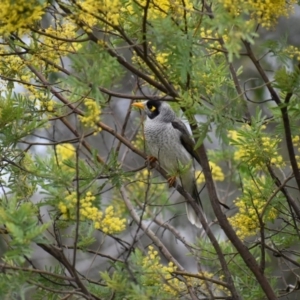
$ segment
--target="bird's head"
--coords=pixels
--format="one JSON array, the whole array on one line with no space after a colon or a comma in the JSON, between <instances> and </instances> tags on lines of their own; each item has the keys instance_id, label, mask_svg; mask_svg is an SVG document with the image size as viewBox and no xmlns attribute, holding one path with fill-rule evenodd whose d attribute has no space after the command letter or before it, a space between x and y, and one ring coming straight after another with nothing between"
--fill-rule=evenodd
<instances>
[{"instance_id":1,"label":"bird's head","mask_svg":"<svg viewBox=\"0 0 300 300\"><path fill-rule=\"evenodd\" d=\"M152 100L147 100L149 101L139 102L133 103L132 106L137 107L145 111L145 112L149 119L154 119L158 121L165 122L172 122L176 116L174 112L168 103L162 101Z\"/></svg>"}]
</instances>

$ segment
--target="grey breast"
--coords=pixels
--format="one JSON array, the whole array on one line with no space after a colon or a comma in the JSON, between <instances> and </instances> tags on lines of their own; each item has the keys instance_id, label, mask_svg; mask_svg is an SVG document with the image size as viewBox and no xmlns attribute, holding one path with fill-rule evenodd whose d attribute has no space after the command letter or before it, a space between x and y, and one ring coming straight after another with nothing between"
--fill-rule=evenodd
<instances>
[{"instance_id":1,"label":"grey breast","mask_svg":"<svg viewBox=\"0 0 300 300\"><path fill-rule=\"evenodd\" d=\"M189 163L192 159L190 155L181 144L180 139L180 134L178 130L174 129L171 123L166 123L160 124L151 120L147 119L145 123L145 136L150 154L151 155L157 158L161 166L168 171L175 171L178 167L178 161L184 165Z\"/></svg>"}]
</instances>

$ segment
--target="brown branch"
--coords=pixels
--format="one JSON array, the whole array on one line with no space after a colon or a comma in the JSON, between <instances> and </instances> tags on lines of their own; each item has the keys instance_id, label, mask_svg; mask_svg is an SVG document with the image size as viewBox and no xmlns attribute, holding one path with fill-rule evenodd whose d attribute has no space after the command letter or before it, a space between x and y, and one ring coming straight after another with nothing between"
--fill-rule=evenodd
<instances>
[{"instance_id":1,"label":"brown branch","mask_svg":"<svg viewBox=\"0 0 300 300\"><path fill-rule=\"evenodd\" d=\"M197 247L196 249L192 244L188 243L185 239L176 229L176 228L171 225L167 222L165 222L161 220L150 211L151 212L146 212L151 216L151 220L155 223L160 227L165 229L171 232L177 240L179 240L186 248L190 253L194 254L194 251L197 251ZM142 207L141 203L137 202L137 203L141 209Z\"/></svg>"},{"instance_id":2,"label":"brown branch","mask_svg":"<svg viewBox=\"0 0 300 300\"><path fill-rule=\"evenodd\" d=\"M141 71L128 62L126 60L123 56L119 55L115 50L111 48L104 44L105 49L110 56L116 58L119 63L126 69L141 78L154 87L166 94L169 94L170 91L163 85L159 82L152 79L152 78ZM114 25L99 16L87 11L76 1L75 5L83 11L88 13L99 20L103 22L112 28L120 33L123 38L129 45L134 46L137 54L141 53L138 51L139 47L140 46L136 46L125 34L120 27ZM85 31L88 36L92 42L98 44L99 39L93 32L89 32ZM59 4L60 8L67 14L73 13L66 7L60 3ZM79 26L84 30L85 24L82 22L77 20ZM156 68L152 69L150 65L149 67L153 71L156 76ZM164 78L159 78L161 82L165 82Z\"/></svg>"},{"instance_id":3,"label":"brown branch","mask_svg":"<svg viewBox=\"0 0 300 300\"><path fill-rule=\"evenodd\" d=\"M235 231L232 227L223 213L220 206L218 197L217 193L212 176L205 147L202 144L197 150L199 155L201 159L201 164L203 171L209 196L213 210L219 222L219 224L233 245L237 250L243 260L248 267L254 275L265 293L268 299L273 300L278 299L274 292L270 284L265 276L261 272L258 264L253 256L248 249L237 236ZM231 274L226 265L224 272L227 280L234 287L234 284L232 279ZM239 295L234 295L234 299L239 299ZM221 262L221 264L225 262Z\"/></svg>"},{"instance_id":4,"label":"brown branch","mask_svg":"<svg viewBox=\"0 0 300 300\"><path fill-rule=\"evenodd\" d=\"M220 285L228 289L229 289L229 287L227 283L222 281L218 280L208 277L201 275L201 273L196 274L183 272L181 271L173 271L172 273L183 276L196 278L202 280L208 281L214 283L218 285Z\"/></svg>"},{"instance_id":5,"label":"brown branch","mask_svg":"<svg viewBox=\"0 0 300 300\"><path fill-rule=\"evenodd\" d=\"M39 72L32 66L29 64L27 64L28 67L37 77L45 86L45 87L49 89L49 91L63 103L67 106L74 112L79 115L84 116L84 113L79 109L72 104L53 87L49 85L49 83L43 75ZM60 118L60 120L77 138L81 138L82 137L78 132L66 119L67 118ZM92 149L90 145L84 140L82 140L82 144L89 153L92 153ZM104 165L105 163L103 159L97 154L97 161L102 164Z\"/></svg>"},{"instance_id":6,"label":"brown branch","mask_svg":"<svg viewBox=\"0 0 300 300\"><path fill-rule=\"evenodd\" d=\"M77 247L77 249L82 251L85 252L97 255L98 256L104 257L109 259L115 262L119 262L122 263L125 262L121 260L113 257L109 255L102 253L101 252L90 249L82 249L79 247ZM61 245L61 247L68 249L74 249L74 245L69 245L71 246L65 245Z\"/></svg>"},{"instance_id":7,"label":"brown branch","mask_svg":"<svg viewBox=\"0 0 300 300\"><path fill-rule=\"evenodd\" d=\"M174 264L179 270L184 271L184 269L181 265L173 256L165 246L149 227L142 221L141 221L140 217L136 212L131 202L126 190L124 186L120 187L120 192L125 204L126 205L129 212L134 221L138 224L140 224L141 229L144 231L160 250L167 260L173 262Z\"/></svg>"},{"instance_id":8,"label":"brown branch","mask_svg":"<svg viewBox=\"0 0 300 300\"><path fill-rule=\"evenodd\" d=\"M0 269L7 270L15 270L20 271L33 273L45 275L54 277L55 278L68 281L75 281L75 279L74 277L70 277L57 274L42 270L36 269L27 268L21 267L12 266L4 263L0 263Z\"/></svg>"},{"instance_id":9,"label":"brown branch","mask_svg":"<svg viewBox=\"0 0 300 300\"><path fill-rule=\"evenodd\" d=\"M283 124L284 126L285 137L287 148L289 155L290 162L294 173L298 188L300 191L300 174L296 158L293 144L292 140L292 136L290 122L288 112L288 104L292 96L291 92L287 94L285 98L284 105L281 101L277 93L273 87L269 79L264 70L261 66L259 60L255 56L253 52L249 42L244 41L245 46L249 57L253 63L266 85L266 86L270 93L273 99L281 110Z\"/></svg>"},{"instance_id":10,"label":"brown branch","mask_svg":"<svg viewBox=\"0 0 300 300\"><path fill-rule=\"evenodd\" d=\"M76 270L70 263L63 253L64 252L59 249L57 249L53 246L44 244L37 243L37 245L61 263L68 271L74 278L77 285L80 289L82 293L86 295L92 300L92 296L85 285L84 284L80 279ZM97 296L93 296L95 299L100 300Z\"/></svg>"},{"instance_id":11,"label":"brown branch","mask_svg":"<svg viewBox=\"0 0 300 300\"><path fill-rule=\"evenodd\" d=\"M300 263L290 258L290 256L285 255L281 250L275 249L270 246L267 244L266 243L265 247L272 252L275 257L282 257L291 263L300 268Z\"/></svg>"},{"instance_id":12,"label":"brown branch","mask_svg":"<svg viewBox=\"0 0 300 300\"><path fill-rule=\"evenodd\" d=\"M211 241L220 261L222 268L225 274L226 279L231 287L230 290L235 299L240 299L237 293L229 270L223 254L219 244L217 240L208 225L204 216L202 212L191 196L183 190L181 186L177 185L174 186L179 193L188 201L196 212L202 224L207 224L203 226L208 236ZM147 158L146 154L133 146L128 140L119 134L114 130L112 128L101 122L98 122L98 126L99 126L104 130L108 132L114 136L134 152L145 159ZM166 172L156 164L155 168L156 168L163 177L167 179L168 177ZM219 202L218 205L219 208Z\"/></svg>"},{"instance_id":13,"label":"brown branch","mask_svg":"<svg viewBox=\"0 0 300 300\"><path fill-rule=\"evenodd\" d=\"M153 242L158 248L168 261L173 262L176 267L181 271L185 271L181 264L176 260L165 246L150 228L144 224L144 223L140 218L136 212L131 202L126 190L124 186L120 187L120 192L126 206L130 214L134 220L136 224L139 224L141 228ZM191 287L188 287L189 293L193 300L197 300L197 298L193 291Z\"/></svg>"},{"instance_id":14,"label":"brown branch","mask_svg":"<svg viewBox=\"0 0 300 300\"><path fill-rule=\"evenodd\" d=\"M275 183L275 184L280 190L285 197L287 201L288 204L292 207L296 214L298 218L299 221L300 219L300 208L296 201L294 200L283 185L271 167L272 166L267 166L269 174L270 174Z\"/></svg>"},{"instance_id":15,"label":"brown branch","mask_svg":"<svg viewBox=\"0 0 300 300\"><path fill-rule=\"evenodd\" d=\"M73 258L72 267L74 268L76 267L77 247L78 240L79 236L79 232L80 212L80 198L81 194L80 187L80 183L78 179L79 177L79 152L82 141L83 136L82 136L78 145L76 148L76 165L75 163L76 168L75 169L76 173L75 177L76 191L76 203L75 226L74 249L73 247Z\"/></svg>"},{"instance_id":16,"label":"brown branch","mask_svg":"<svg viewBox=\"0 0 300 300\"><path fill-rule=\"evenodd\" d=\"M19 143L22 143L33 146L37 145L46 146L53 146L66 143L78 143L80 137L75 137L77 138L68 139L55 142L41 143L43 142L31 142L23 140L19 141ZM93 135L94 131L91 132L86 134L85 133L84 138L85 138L90 136Z\"/></svg>"},{"instance_id":17,"label":"brown branch","mask_svg":"<svg viewBox=\"0 0 300 300\"><path fill-rule=\"evenodd\" d=\"M280 184L276 189L270 196L267 200L266 203L263 208L259 216L261 218L263 218L264 215L267 209L267 208L271 202L276 196L285 186L289 180L290 180L295 176L289 176L281 183L279 182Z\"/></svg>"},{"instance_id":18,"label":"brown branch","mask_svg":"<svg viewBox=\"0 0 300 300\"><path fill-rule=\"evenodd\" d=\"M124 120L121 131L121 135L124 136L125 134L126 129L129 121L130 120L131 110L132 106L131 108L132 101L130 101ZM121 144L120 140L116 148L116 153L120 153L119 152L122 142Z\"/></svg>"},{"instance_id":19,"label":"brown branch","mask_svg":"<svg viewBox=\"0 0 300 300\"><path fill-rule=\"evenodd\" d=\"M109 96L123 99L138 100L149 100L149 99L154 100L173 101L177 101L173 98L175 97L165 96L157 96L148 94L134 95L125 94L109 90L109 89L102 87L98 86L98 89L103 93ZM41 59L48 64L59 70L65 74L73 77L80 81L82 81L82 79L61 66L51 61L46 58L42 57ZM91 89L93 85L89 83L87 83L87 84Z\"/></svg>"},{"instance_id":20,"label":"brown branch","mask_svg":"<svg viewBox=\"0 0 300 300\"><path fill-rule=\"evenodd\" d=\"M35 27L30 27L30 29L31 31L44 36L49 37L55 40L67 42L65 43L80 43L89 41L89 38L84 38L80 39L74 38L76 39L70 39L64 38L60 36L56 36L48 33L47 34L45 30L41 31L34 28Z\"/></svg>"},{"instance_id":21,"label":"brown branch","mask_svg":"<svg viewBox=\"0 0 300 300\"><path fill-rule=\"evenodd\" d=\"M147 19L148 13L150 2L150 0L146 0L146 4L143 8L144 12L143 16L142 29L143 39L142 43L144 52L144 57L146 58L148 54L147 36Z\"/></svg>"},{"instance_id":22,"label":"brown branch","mask_svg":"<svg viewBox=\"0 0 300 300\"><path fill-rule=\"evenodd\" d=\"M244 94L240 85L238 77L234 67L233 63L230 62L228 58L228 54L226 53L224 53L226 59L229 66L229 68L238 96L243 100L242 103L244 107L246 118L248 122L251 122L251 115L248 108L247 103L242 96ZM211 6L206 3L204 3L204 5L206 9L209 14L210 19L214 19L214 17ZM217 40L223 49L225 44L224 41L224 40L222 37Z\"/></svg>"},{"instance_id":23,"label":"brown branch","mask_svg":"<svg viewBox=\"0 0 300 300\"><path fill-rule=\"evenodd\" d=\"M85 299L89 299L87 296L79 292L79 290L59 290L50 288L43 285L32 280L25 280L29 283L41 289L49 291L53 293L60 294L66 294L70 296L73 295L78 295L85 298Z\"/></svg>"},{"instance_id":24,"label":"brown branch","mask_svg":"<svg viewBox=\"0 0 300 300\"><path fill-rule=\"evenodd\" d=\"M293 144L292 137L290 122L288 112L288 105L286 104L282 106L281 107L282 119L283 121L285 134L285 138L288 152L291 165L296 181L299 191L300 189L300 174Z\"/></svg>"},{"instance_id":25,"label":"brown branch","mask_svg":"<svg viewBox=\"0 0 300 300\"><path fill-rule=\"evenodd\" d=\"M250 43L246 41L243 41L243 42L248 54L248 56L251 60L265 83L267 88L269 91L271 95L273 100L275 101L277 105L280 105L281 103L280 99L278 95L272 85L268 77L262 67L258 59L257 60L252 50Z\"/></svg>"}]
</instances>

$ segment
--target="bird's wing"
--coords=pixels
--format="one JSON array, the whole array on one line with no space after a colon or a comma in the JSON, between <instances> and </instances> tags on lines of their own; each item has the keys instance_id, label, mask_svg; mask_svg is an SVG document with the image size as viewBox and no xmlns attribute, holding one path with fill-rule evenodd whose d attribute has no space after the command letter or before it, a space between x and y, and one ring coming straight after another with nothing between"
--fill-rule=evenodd
<instances>
[{"instance_id":1,"label":"bird's wing","mask_svg":"<svg viewBox=\"0 0 300 300\"><path fill-rule=\"evenodd\" d=\"M194 150L195 144L195 143L189 133L187 128L183 122L179 119L176 118L172 123L173 128L177 129L180 133L180 138L181 142L184 147L190 154L193 158L195 158L197 162L201 165L200 161L200 157L196 151ZM202 208L202 206L201 201L198 193L197 189L193 191L193 194L194 198L198 200ZM219 201L219 204L226 208L226 209L230 209L227 205Z\"/></svg>"},{"instance_id":2,"label":"bird's wing","mask_svg":"<svg viewBox=\"0 0 300 300\"><path fill-rule=\"evenodd\" d=\"M195 143L189 133L187 128L183 122L179 119L176 118L172 123L173 128L177 129L180 133L180 140L185 149L187 150L192 157L196 159L196 160L201 166L200 162L200 158L198 154L194 149L195 145Z\"/></svg>"}]
</instances>

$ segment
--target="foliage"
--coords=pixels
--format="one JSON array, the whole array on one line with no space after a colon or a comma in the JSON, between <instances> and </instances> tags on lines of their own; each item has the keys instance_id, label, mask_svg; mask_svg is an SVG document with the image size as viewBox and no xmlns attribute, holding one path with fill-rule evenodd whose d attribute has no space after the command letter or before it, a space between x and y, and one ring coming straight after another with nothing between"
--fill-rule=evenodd
<instances>
[{"instance_id":1,"label":"foliage","mask_svg":"<svg viewBox=\"0 0 300 300\"><path fill-rule=\"evenodd\" d=\"M0 265L0 294L7 299L170 299L275 299L285 293L297 296L299 263L299 232L300 206L298 194L300 189L299 86L299 65L300 49L286 38L263 41L265 33L273 31L284 16L289 23L298 4L295 0L263 0L251 1L235 0L187 1L171 0L74 0L70 1L22 0L13 1L3 0L0 12L0 149L1 153L0 246L2 257ZM167 175L158 165L149 161L143 134L143 118L131 110L132 101L148 99L170 101L173 109L190 125L202 165L194 172L204 206L203 230L193 231L183 215L183 202L192 200L176 185L175 190L184 196L179 202L168 190ZM177 175L188 170L191 164L179 165ZM223 212L217 201L226 203L232 209ZM194 268L189 267L188 260L193 262Z\"/></svg>"}]
</instances>

